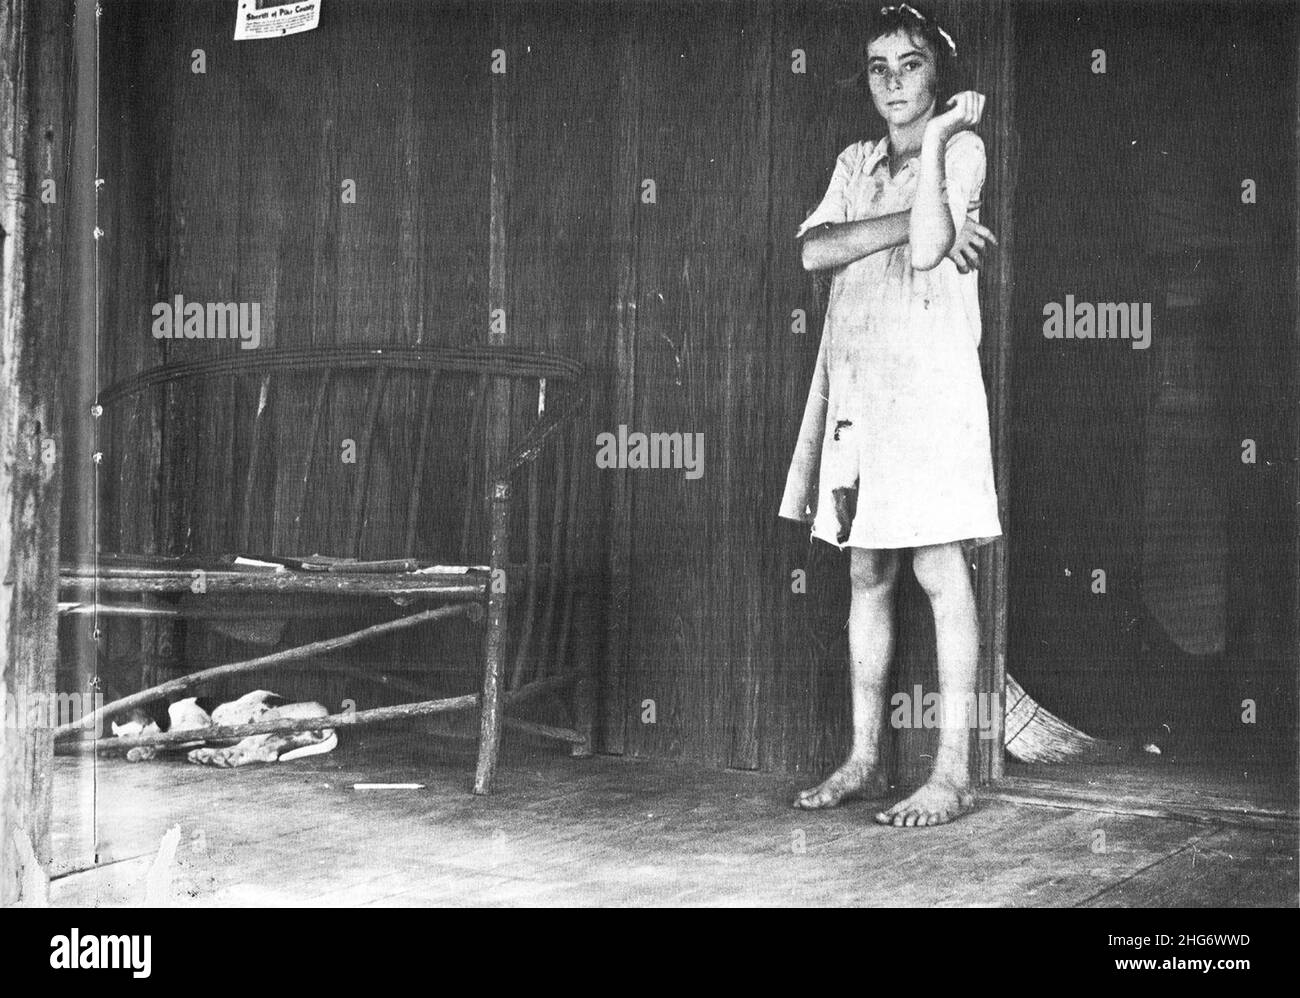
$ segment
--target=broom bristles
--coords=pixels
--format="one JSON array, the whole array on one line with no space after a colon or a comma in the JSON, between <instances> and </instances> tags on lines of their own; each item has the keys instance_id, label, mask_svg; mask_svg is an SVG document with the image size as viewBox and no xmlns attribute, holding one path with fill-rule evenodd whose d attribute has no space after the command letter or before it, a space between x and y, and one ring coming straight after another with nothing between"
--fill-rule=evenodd
<instances>
[{"instance_id":1,"label":"broom bristles","mask_svg":"<svg viewBox=\"0 0 1300 998\"><path fill-rule=\"evenodd\" d=\"M1004 726L1004 747L1016 760L1027 763L1100 762L1116 760L1127 755L1129 751L1120 744L1091 736L1069 724L1037 703L1008 672L1006 679L1006 704Z\"/></svg>"}]
</instances>

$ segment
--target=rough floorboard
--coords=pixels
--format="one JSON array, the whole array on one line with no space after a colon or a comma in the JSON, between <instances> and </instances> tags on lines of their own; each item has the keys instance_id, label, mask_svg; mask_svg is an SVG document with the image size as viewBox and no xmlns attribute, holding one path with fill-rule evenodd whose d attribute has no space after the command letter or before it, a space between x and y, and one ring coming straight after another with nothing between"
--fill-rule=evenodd
<instances>
[{"instance_id":1,"label":"rough floorboard","mask_svg":"<svg viewBox=\"0 0 1300 998\"><path fill-rule=\"evenodd\" d=\"M1271 835L1234 828L1221 828L1195 841L1119 883L1103 889L1085 905L1093 907L1296 907L1295 873L1296 855L1295 835Z\"/></svg>"},{"instance_id":2,"label":"rough floorboard","mask_svg":"<svg viewBox=\"0 0 1300 998\"><path fill-rule=\"evenodd\" d=\"M809 814L789 808L797 780L606 757L578 761L518 738L507 743L497 795L479 799L467 793L473 745L414 747L408 733L347 742L334 754L284 765L223 772L171 762L135 765L104 759L94 768L95 794L88 792L92 769L84 759L57 759L55 843L61 870L85 865L98 833L99 857L119 860L56 879L53 894L58 905L129 905L143 902L146 877L166 830L179 824L182 838L172 869L170 899L176 905L266 906L597 905L771 906L870 905L927 906L1295 905L1296 826L1264 831L1132 814L1021 805L987 797L964 820L933 830L898 830L875 826L870 817L885 801L856 801L833 811ZM1090 796L1158 794L1166 804L1214 798L1246 805L1257 790L1263 806L1283 806L1287 796L1185 770L1161 782L1146 771L1098 767L1050 783L1051 772L1020 773L1067 797L1073 780ZM356 791L355 782L418 782L422 790Z\"/></svg>"}]
</instances>

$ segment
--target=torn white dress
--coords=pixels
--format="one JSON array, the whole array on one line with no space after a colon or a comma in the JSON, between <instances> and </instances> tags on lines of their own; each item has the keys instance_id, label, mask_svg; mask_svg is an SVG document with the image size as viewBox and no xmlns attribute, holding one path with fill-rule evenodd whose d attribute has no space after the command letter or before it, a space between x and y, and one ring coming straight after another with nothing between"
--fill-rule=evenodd
<instances>
[{"instance_id":1,"label":"torn white dress","mask_svg":"<svg viewBox=\"0 0 1300 998\"><path fill-rule=\"evenodd\" d=\"M1001 536L992 464L987 405L978 350L981 334L977 273L961 274L949 258L930 271L913 271L907 244L877 252L839 268L834 274L816 367L780 510L781 517L811 524L811 535L839 547L891 549L964 541L970 547ZM858 220L911 209L918 171L914 160L890 177L887 139L855 143L840 154L824 200L800 226L796 239L816 225ZM945 149L946 196L958 231L968 215L976 220L986 170L983 141L968 129L950 138Z\"/></svg>"}]
</instances>

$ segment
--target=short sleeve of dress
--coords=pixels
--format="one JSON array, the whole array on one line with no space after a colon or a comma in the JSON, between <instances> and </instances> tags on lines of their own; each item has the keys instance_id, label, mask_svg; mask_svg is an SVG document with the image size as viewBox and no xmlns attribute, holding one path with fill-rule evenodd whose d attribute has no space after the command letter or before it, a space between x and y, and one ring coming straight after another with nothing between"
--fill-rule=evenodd
<instances>
[{"instance_id":1,"label":"short sleeve of dress","mask_svg":"<svg viewBox=\"0 0 1300 998\"><path fill-rule=\"evenodd\" d=\"M962 130L950 139L945 150L945 200L952 215L955 231L960 232L965 223L968 212L978 205L986 175L986 162L984 144L981 138L971 130Z\"/></svg>"},{"instance_id":2,"label":"short sleeve of dress","mask_svg":"<svg viewBox=\"0 0 1300 998\"><path fill-rule=\"evenodd\" d=\"M858 143L843 150L837 159L833 174L824 197L821 202L800 226L795 236L797 240L811 229L817 226L828 223L842 223L848 220L848 203L847 190L849 182L860 162L862 154L862 144Z\"/></svg>"}]
</instances>

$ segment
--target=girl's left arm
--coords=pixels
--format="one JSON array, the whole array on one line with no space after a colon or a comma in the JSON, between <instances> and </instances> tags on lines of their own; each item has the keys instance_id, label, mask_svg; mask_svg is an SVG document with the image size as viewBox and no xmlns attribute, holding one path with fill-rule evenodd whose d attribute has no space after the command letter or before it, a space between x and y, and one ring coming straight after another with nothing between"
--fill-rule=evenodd
<instances>
[{"instance_id":1,"label":"girl's left arm","mask_svg":"<svg viewBox=\"0 0 1300 998\"><path fill-rule=\"evenodd\" d=\"M945 163L949 139L960 131L974 127L980 120L985 100L984 96L971 90L955 95L950 101L950 109L930 120L924 133L919 160L919 175L910 217L909 244L912 268L919 270L929 270L938 266L952 249L957 233L949 206L943 202L948 185Z\"/></svg>"}]
</instances>

